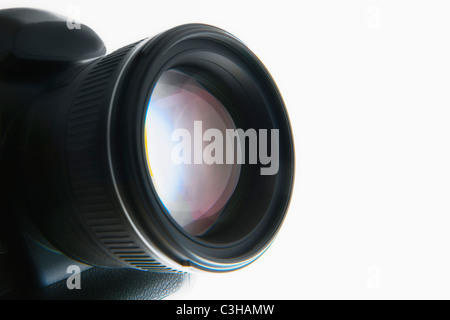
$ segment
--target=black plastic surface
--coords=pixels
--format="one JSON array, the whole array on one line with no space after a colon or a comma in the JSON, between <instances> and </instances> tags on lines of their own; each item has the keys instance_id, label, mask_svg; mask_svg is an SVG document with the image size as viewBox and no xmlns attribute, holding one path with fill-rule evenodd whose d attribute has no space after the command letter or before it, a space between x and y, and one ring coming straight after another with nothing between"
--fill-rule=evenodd
<instances>
[{"instance_id":1,"label":"black plastic surface","mask_svg":"<svg viewBox=\"0 0 450 320\"><path fill-rule=\"evenodd\" d=\"M115 269L93 268L80 273L81 285L81 289L68 289L65 279L53 285L32 292L25 296L17 296L11 294L5 299L49 300L161 300L172 294L188 283L189 279L189 274L183 273L157 273L142 271L134 269Z\"/></svg>"}]
</instances>

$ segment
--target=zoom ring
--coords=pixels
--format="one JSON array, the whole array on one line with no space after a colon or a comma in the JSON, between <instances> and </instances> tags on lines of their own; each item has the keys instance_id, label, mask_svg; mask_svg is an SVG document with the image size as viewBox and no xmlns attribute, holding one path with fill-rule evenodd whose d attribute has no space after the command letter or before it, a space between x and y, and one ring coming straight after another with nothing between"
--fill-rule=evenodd
<instances>
[{"instance_id":1,"label":"zoom ring","mask_svg":"<svg viewBox=\"0 0 450 320\"><path fill-rule=\"evenodd\" d=\"M148 255L125 223L123 217L113 204L113 197L108 189L110 184L106 170L104 150L97 146L104 144L106 132L104 124L109 103L111 89L117 79L115 76L132 50L139 43L134 43L98 60L83 81L76 95L75 100L70 112L67 139L67 149L68 165L71 176L72 186L78 210L86 226L95 237L94 241L100 245L107 255L121 261L122 265L143 270L149 270L158 272L178 272L160 263Z\"/></svg>"}]
</instances>

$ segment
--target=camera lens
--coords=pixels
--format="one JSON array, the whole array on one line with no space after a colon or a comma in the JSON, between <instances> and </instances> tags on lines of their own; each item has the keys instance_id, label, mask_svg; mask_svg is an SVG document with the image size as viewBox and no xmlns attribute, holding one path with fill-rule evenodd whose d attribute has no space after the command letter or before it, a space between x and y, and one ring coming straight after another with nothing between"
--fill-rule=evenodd
<instances>
[{"instance_id":1,"label":"camera lens","mask_svg":"<svg viewBox=\"0 0 450 320\"><path fill-rule=\"evenodd\" d=\"M213 138L203 140L203 132L219 131L225 137L227 129L236 129L235 125L229 113L222 103L208 91L206 87L197 79L180 71L172 69L164 72L157 82L152 92L146 115L145 130L146 152L151 179L159 197L168 213L178 225L188 232L194 235L202 235L215 224L234 191L239 178L240 164L227 164L215 154L211 155L206 149ZM223 144L220 140L215 143L222 143L221 150L212 150L212 153L223 153ZM191 150L195 152L193 156Z\"/></svg>"},{"instance_id":2,"label":"camera lens","mask_svg":"<svg viewBox=\"0 0 450 320\"><path fill-rule=\"evenodd\" d=\"M254 53L238 39L222 29L202 24L190 24L173 28L157 35L126 46L107 55L63 65L58 64L50 89L39 91L39 98L23 116L9 144L11 166L21 159L20 167L9 175L16 186L13 194L20 194L26 185L29 208L27 216L52 247L72 258L87 264L112 268L134 268L159 272L203 270L221 272L238 269L254 261L269 248L284 221L292 193L294 173L294 147L289 118L279 90L267 69ZM43 64L42 71L52 71Z\"/></svg>"}]
</instances>

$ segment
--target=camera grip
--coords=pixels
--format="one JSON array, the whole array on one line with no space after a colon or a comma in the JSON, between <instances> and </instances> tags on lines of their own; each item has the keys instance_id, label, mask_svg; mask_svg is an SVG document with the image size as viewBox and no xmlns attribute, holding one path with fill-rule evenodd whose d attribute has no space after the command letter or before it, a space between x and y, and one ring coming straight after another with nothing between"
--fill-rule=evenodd
<instances>
[{"instance_id":1,"label":"camera grip","mask_svg":"<svg viewBox=\"0 0 450 320\"><path fill-rule=\"evenodd\" d=\"M70 62L86 60L102 56L107 52L104 43L93 30L86 26L81 24L79 29L70 29L68 26L68 18L41 10L26 8L16 8L0 10L0 61L11 53L17 58L27 60L61 62Z\"/></svg>"}]
</instances>

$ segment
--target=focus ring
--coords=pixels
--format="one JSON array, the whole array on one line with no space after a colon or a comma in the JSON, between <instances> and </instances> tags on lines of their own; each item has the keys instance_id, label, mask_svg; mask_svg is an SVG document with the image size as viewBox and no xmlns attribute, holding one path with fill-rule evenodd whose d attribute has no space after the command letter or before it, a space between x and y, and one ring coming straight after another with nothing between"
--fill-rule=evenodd
<instances>
[{"instance_id":1,"label":"focus ring","mask_svg":"<svg viewBox=\"0 0 450 320\"><path fill-rule=\"evenodd\" d=\"M78 213L82 215L81 219L94 237L94 241L110 256L119 261L125 266L146 270L167 272L176 270L168 268L149 256L138 242L125 224L121 214L114 204L111 194L108 190L110 183L107 174L104 151L106 130L105 131L106 114L111 96L111 88L117 80L116 75L130 52L138 44L132 44L98 60L83 81L77 93L70 112L67 137L67 151L68 165L72 187Z\"/></svg>"}]
</instances>

